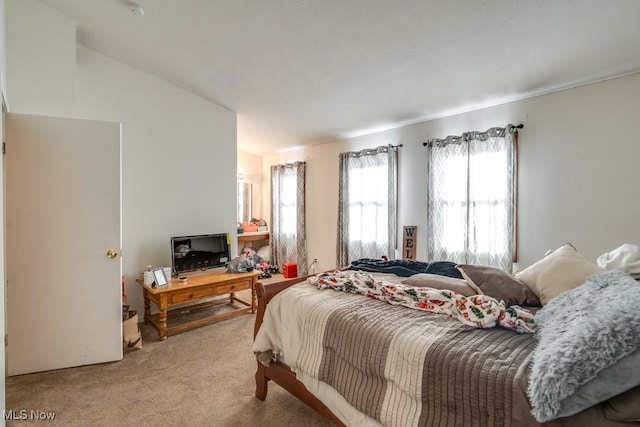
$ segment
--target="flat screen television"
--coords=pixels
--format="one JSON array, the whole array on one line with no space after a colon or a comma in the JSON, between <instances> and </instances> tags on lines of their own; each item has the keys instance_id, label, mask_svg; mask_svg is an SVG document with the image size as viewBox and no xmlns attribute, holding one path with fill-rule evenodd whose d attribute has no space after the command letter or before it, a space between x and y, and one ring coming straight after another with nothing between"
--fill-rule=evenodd
<instances>
[{"instance_id":1,"label":"flat screen television","mask_svg":"<svg viewBox=\"0 0 640 427\"><path fill-rule=\"evenodd\" d=\"M227 233L220 233L216 234L209 234L171 237L172 269L173 275L178 275L182 273L194 271L203 270L226 266L230 259L230 235Z\"/></svg>"}]
</instances>

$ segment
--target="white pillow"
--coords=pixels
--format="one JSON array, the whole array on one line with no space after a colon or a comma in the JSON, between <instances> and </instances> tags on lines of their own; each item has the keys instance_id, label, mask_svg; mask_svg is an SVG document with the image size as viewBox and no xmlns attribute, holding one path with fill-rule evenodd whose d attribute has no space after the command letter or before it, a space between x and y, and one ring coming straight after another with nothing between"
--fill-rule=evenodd
<instances>
[{"instance_id":1,"label":"white pillow","mask_svg":"<svg viewBox=\"0 0 640 427\"><path fill-rule=\"evenodd\" d=\"M640 273L640 246L632 244L626 243L621 246L607 253L603 254L597 258L597 264L599 267L611 270L616 269L631 274Z\"/></svg>"},{"instance_id":2,"label":"white pillow","mask_svg":"<svg viewBox=\"0 0 640 427\"><path fill-rule=\"evenodd\" d=\"M565 244L534 264L519 272L514 277L526 284L539 298L542 305L546 304L553 298L567 291L575 288L583 284L586 280L588 276L603 270L589 261L582 255L570 244Z\"/></svg>"}]
</instances>

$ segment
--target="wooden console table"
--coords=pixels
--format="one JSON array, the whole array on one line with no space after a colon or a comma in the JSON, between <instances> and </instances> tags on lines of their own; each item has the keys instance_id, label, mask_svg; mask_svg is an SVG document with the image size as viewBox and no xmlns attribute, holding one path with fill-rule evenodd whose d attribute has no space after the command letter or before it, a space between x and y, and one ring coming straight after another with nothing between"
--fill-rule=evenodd
<instances>
[{"instance_id":1,"label":"wooden console table","mask_svg":"<svg viewBox=\"0 0 640 427\"><path fill-rule=\"evenodd\" d=\"M249 311L253 314L256 310L256 291L255 287L259 276L262 272L257 270L247 273L208 272L200 272L186 275L187 279L186 284L173 277L169 284L160 288L147 285L140 279L135 280L142 286L144 301L144 320L145 324L151 323L158 331L160 340L165 340L168 335L207 324L222 319ZM171 327L167 327L167 319L170 317L186 310L194 310L224 303L229 304L235 302L245 306L199 319L179 324ZM251 289L251 302L244 301L236 296L235 292ZM151 314L151 301L158 307L159 313ZM229 298L220 299L209 299L210 297L230 294ZM181 308L169 309L180 304ZM208 299L199 303L195 302Z\"/></svg>"}]
</instances>

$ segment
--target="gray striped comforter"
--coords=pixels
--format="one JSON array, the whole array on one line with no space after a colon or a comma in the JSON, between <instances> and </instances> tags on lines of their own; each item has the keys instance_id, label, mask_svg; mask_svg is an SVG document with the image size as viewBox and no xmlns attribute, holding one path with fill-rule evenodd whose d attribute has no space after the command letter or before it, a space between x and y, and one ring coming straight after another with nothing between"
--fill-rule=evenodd
<instances>
[{"instance_id":1,"label":"gray striped comforter","mask_svg":"<svg viewBox=\"0 0 640 427\"><path fill-rule=\"evenodd\" d=\"M474 329L446 316L391 305L364 297L330 290L319 291L303 282L281 293L269 302L263 325L256 337L253 350L257 352L273 350L296 372L328 384L347 400L352 407L385 425L392 426L517 426L538 425L531 415L525 392L528 360L534 345L533 336L504 329Z\"/></svg>"}]
</instances>

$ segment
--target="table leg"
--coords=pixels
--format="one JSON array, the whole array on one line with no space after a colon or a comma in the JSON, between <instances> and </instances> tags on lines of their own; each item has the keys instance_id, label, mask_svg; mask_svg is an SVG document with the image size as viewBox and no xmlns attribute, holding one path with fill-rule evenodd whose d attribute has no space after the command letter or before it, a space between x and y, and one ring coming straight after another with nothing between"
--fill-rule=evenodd
<instances>
[{"instance_id":1,"label":"table leg","mask_svg":"<svg viewBox=\"0 0 640 427\"><path fill-rule=\"evenodd\" d=\"M159 310L159 316L158 320L159 326L159 340L166 340L168 335L167 330L167 299L163 295L160 299Z\"/></svg>"},{"instance_id":2,"label":"table leg","mask_svg":"<svg viewBox=\"0 0 640 427\"><path fill-rule=\"evenodd\" d=\"M148 320L151 316L150 303L150 299L146 290L145 289L143 293L144 303L144 324L148 324L150 320Z\"/></svg>"},{"instance_id":3,"label":"table leg","mask_svg":"<svg viewBox=\"0 0 640 427\"><path fill-rule=\"evenodd\" d=\"M257 302L257 297L256 288L257 280L253 280L252 282L251 291L251 312L252 314L256 312Z\"/></svg>"}]
</instances>

